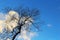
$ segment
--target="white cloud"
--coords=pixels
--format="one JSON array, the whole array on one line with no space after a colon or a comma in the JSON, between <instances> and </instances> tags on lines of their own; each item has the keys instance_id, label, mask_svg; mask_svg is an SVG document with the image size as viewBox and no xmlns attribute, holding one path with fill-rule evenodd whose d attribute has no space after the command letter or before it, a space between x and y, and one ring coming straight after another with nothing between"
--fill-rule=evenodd
<instances>
[{"instance_id":1,"label":"white cloud","mask_svg":"<svg viewBox=\"0 0 60 40\"><path fill-rule=\"evenodd\" d=\"M5 13L0 13L0 20L4 20L5 18Z\"/></svg>"},{"instance_id":2,"label":"white cloud","mask_svg":"<svg viewBox=\"0 0 60 40\"><path fill-rule=\"evenodd\" d=\"M37 33L32 32L31 31L28 35L26 30L25 30L23 31L21 31L21 33L18 39L22 40L20 39L26 40L30 40L35 36L36 36Z\"/></svg>"},{"instance_id":3,"label":"white cloud","mask_svg":"<svg viewBox=\"0 0 60 40\"><path fill-rule=\"evenodd\" d=\"M7 38L7 40L12 40L8 38Z\"/></svg>"},{"instance_id":4,"label":"white cloud","mask_svg":"<svg viewBox=\"0 0 60 40\"><path fill-rule=\"evenodd\" d=\"M47 27L52 27L52 24L47 24Z\"/></svg>"}]
</instances>

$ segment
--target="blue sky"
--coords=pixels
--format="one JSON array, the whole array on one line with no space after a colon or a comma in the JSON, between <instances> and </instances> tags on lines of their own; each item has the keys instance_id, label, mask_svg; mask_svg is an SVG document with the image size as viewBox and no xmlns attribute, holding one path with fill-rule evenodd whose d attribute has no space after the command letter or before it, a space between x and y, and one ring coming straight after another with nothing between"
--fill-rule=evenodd
<instances>
[{"instance_id":1,"label":"blue sky","mask_svg":"<svg viewBox=\"0 0 60 40\"><path fill-rule=\"evenodd\" d=\"M35 37L31 40L60 40L60 0L0 0L0 11L5 7L11 7L12 8L17 7L21 5L22 6L26 6L30 8L36 8L40 9L41 15L41 19L45 21L45 26L44 24L41 28L43 31L40 32L38 36Z\"/></svg>"}]
</instances>

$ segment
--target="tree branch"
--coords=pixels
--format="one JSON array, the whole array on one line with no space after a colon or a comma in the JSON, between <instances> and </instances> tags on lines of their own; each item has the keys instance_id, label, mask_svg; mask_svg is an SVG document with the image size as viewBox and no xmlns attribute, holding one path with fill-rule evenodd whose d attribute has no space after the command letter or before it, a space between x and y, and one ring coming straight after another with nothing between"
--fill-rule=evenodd
<instances>
[{"instance_id":1,"label":"tree branch","mask_svg":"<svg viewBox=\"0 0 60 40\"><path fill-rule=\"evenodd\" d=\"M13 37L12 40L14 40L16 37L20 32L21 31L17 32Z\"/></svg>"},{"instance_id":2,"label":"tree branch","mask_svg":"<svg viewBox=\"0 0 60 40\"><path fill-rule=\"evenodd\" d=\"M19 33L21 33L21 29L24 24L19 24L19 26L17 26L17 27L19 31L13 36L12 40L14 40Z\"/></svg>"}]
</instances>

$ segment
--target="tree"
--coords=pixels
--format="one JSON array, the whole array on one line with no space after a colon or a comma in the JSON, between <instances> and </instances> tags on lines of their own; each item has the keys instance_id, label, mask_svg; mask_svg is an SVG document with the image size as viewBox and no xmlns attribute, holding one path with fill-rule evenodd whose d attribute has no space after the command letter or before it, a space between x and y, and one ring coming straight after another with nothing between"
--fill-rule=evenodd
<instances>
[{"instance_id":1,"label":"tree","mask_svg":"<svg viewBox=\"0 0 60 40\"><path fill-rule=\"evenodd\" d=\"M11 37L11 40L15 40L15 39L17 35L20 34L21 35L22 34L26 35L27 32L31 33L30 32L33 32L34 31L35 33L36 29L38 29L39 30L40 27L40 24L38 23L37 24L35 23L35 21L38 21L35 18L37 18L38 15L39 15L39 10L38 9L21 8L21 7L18 7L19 8L11 9L11 8L5 8L6 9L6 13L7 13L6 18L4 22L5 23L5 26L3 31L7 31L5 32L6 34L10 34L10 36L13 36ZM23 37L25 40L29 40L26 38ZM9 38L9 37L6 37L6 40L9 40L9 39L7 39L7 38ZM37 24L39 24L38 26ZM35 28L37 28L35 29ZM36 24L36 25L35 24ZM33 25L33 26L32 26ZM3 32L2 32L3 33Z\"/></svg>"}]
</instances>

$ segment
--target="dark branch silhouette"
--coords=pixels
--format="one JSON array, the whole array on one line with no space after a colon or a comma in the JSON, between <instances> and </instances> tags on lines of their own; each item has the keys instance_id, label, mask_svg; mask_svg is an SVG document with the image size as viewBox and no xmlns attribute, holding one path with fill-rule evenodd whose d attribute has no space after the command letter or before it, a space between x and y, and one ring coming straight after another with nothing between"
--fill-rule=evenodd
<instances>
[{"instance_id":1,"label":"dark branch silhouette","mask_svg":"<svg viewBox=\"0 0 60 40\"><path fill-rule=\"evenodd\" d=\"M21 33L22 26L24 26L26 24L25 22L27 21L29 21L30 23L32 23L33 26L34 26L35 28L39 30L39 28L38 25L35 26L34 23L35 21L34 22L29 19L32 18L32 20L35 20L37 16L41 14L39 14L39 10L38 9L32 9L31 10L29 8L21 8L20 6L19 8L12 9L8 7L8 8L5 8L7 13L8 13L9 11L11 11L11 10L16 11L18 14L19 15L19 20L17 18L15 18L15 15L13 15L10 21L15 19L19 21L17 23L18 25L15 28L13 28L13 31L11 32L12 33L14 32L14 30L16 28L18 29L18 32L17 32L13 35L12 40L15 40L16 36ZM24 21L22 22L22 20L21 19L24 17L25 17ZM28 31L28 29L31 29L32 28L33 29L32 27L31 28L27 27L27 31ZM37 23L38 24L38 23ZM30 30L29 31L30 31Z\"/></svg>"}]
</instances>

